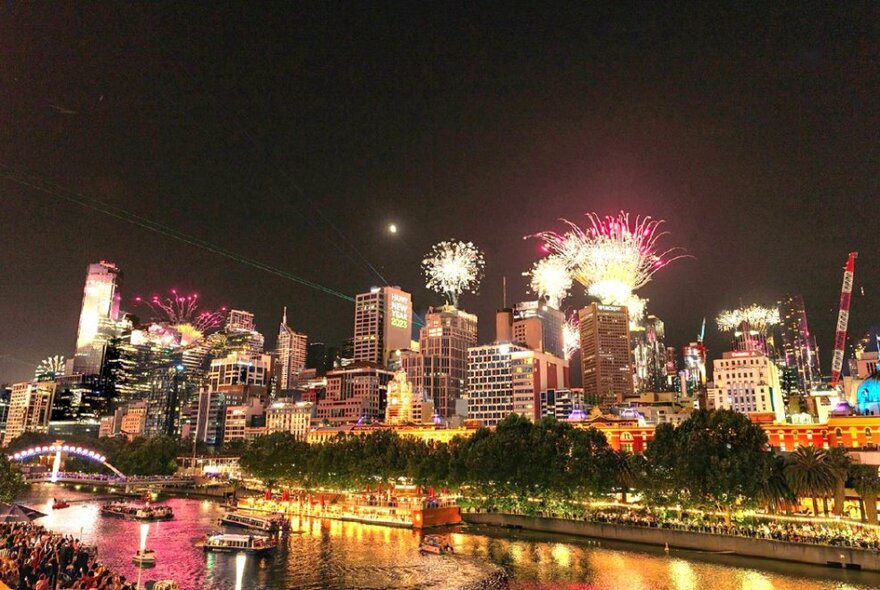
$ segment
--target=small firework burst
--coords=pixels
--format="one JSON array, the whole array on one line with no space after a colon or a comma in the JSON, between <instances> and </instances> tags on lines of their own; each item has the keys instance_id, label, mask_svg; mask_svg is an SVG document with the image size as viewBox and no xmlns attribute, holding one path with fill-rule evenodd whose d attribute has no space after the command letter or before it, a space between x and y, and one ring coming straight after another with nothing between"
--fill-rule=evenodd
<instances>
[{"instance_id":1,"label":"small firework burst","mask_svg":"<svg viewBox=\"0 0 880 590\"><path fill-rule=\"evenodd\" d=\"M54 355L42 360L38 365L35 371L35 378L46 377L55 377L64 376L66 369L66 361L63 355Z\"/></svg>"},{"instance_id":2,"label":"small firework burst","mask_svg":"<svg viewBox=\"0 0 880 590\"><path fill-rule=\"evenodd\" d=\"M422 261L422 265L425 275L427 288L444 295L449 303L457 307L460 294L464 292L477 293L482 276L485 264L482 252L472 242L452 241L443 241L433 246L431 250Z\"/></svg>"},{"instance_id":3,"label":"small firework burst","mask_svg":"<svg viewBox=\"0 0 880 590\"><path fill-rule=\"evenodd\" d=\"M215 311L199 311L199 294L182 295L172 288L169 296L164 298L157 296L148 299L136 297L134 302L146 304L153 314L152 320L175 326L182 326L187 325L200 334L206 334L219 328L222 324L226 311L225 307Z\"/></svg>"}]
</instances>

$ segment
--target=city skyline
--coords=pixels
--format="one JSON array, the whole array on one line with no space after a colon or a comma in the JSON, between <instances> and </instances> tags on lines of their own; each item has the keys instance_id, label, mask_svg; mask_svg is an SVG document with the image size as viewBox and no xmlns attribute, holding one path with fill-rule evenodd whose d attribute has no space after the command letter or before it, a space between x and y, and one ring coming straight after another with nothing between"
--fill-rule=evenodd
<instances>
[{"instance_id":1,"label":"city skyline","mask_svg":"<svg viewBox=\"0 0 880 590\"><path fill-rule=\"evenodd\" d=\"M0 237L0 268L6 271L0 292L0 381L27 380L40 360L55 353L72 357L85 266L106 258L126 271L121 304L130 309L133 295L198 290L210 306L251 309L266 335L286 304L294 328L318 342L341 343L350 332L351 303L7 180L8 169L26 171L73 190L351 296L383 284L378 275L412 293L417 315L444 301L423 287L418 263L437 240L469 240L486 253L486 275L478 295L463 293L461 307L480 317L480 334L490 334L506 275L509 301L529 300L526 272L542 255L536 242L520 240L565 218L581 223L585 211L614 215L621 209L665 219L675 242L693 256L668 268L642 291L652 313L665 322L667 345L679 347L696 340L702 318L752 301L775 302L790 294L802 295L825 374L830 360L842 268L847 251L859 251L850 332L854 342L880 317L880 266L873 261L880 237L864 205L876 198L878 147L871 134L877 123L869 102L880 86L865 28L872 16L855 9L830 16L823 24L805 23L784 9L768 10L758 28L748 12L698 13L643 28L639 15L609 12L518 20L515 15L470 16L464 26L431 14L426 21L353 13L343 29L328 35L319 22L340 17L330 6L311 16L290 13L272 24L243 8L246 18L220 19L232 42L193 45L190 38L209 39L216 20L195 6L165 18L157 8L124 13L98 6L69 31L73 8L20 7L0 45L11 58L1 82L16 91L0 98L4 136L0 146L0 203L5 221ZM726 349L727 337L710 327L705 336L711 359ZM50 50L28 41L36 22L55 39ZM693 33L724 20L714 44L702 44ZM589 302L577 286L565 305L578 309ZM398 34L407 36L406 52L393 43ZM253 61L247 47L272 57ZM95 51L86 51L78 39L89 38ZM537 49L546 41L562 55Z\"/></svg>"}]
</instances>

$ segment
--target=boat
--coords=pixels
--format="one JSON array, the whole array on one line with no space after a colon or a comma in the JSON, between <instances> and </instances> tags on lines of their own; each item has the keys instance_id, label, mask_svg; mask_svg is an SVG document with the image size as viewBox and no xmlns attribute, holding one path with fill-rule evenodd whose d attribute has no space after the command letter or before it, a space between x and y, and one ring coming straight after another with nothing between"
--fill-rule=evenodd
<instances>
[{"instance_id":1,"label":"boat","mask_svg":"<svg viewBox=\"0 0 880 590\"><path fill-rule=\"evenodd\" d=\"M430 535L423 538L419 546L420 553L424 554L426 553L439 555L444 554L454 554L454 549L450 543L440 537L434 535Z\"/></svg>"},{"instance_id":2,"label":"boat","mask_svg":"<svg viewBox=\"0 0 880 590\"><path fill-rule=\"evenodd\" d=\"M288 520L280 516L264 516L248 514L236 511L228 512L219 520L219 524L257 530L264 532L271 533L288 530L291 525Z\"/></svg>"},{"instance_id":3,"label":"boat","mask_svg":"<svg viewBox=\"0 0 880 590\"><path fill-rule=\"evenodd\" d=\"M171 508L167 506L146 506L136 511L134 518L138 520L167 520L173 518L173 512Z\"/></svg>"},{"instance_id":4,"label":"boat","mask_svg":"<svg viewBox=\"0 0 880 590\"><path fill-rule=\"evenodd\" d=\"M196 543L195 547L200 547L207 552L232 553L241 553L263 555L275 549L277 542L273 537L263 536L221 533L207 536L205 539Z\"/></svg>"},{"instance_id":5,"label":"boat","mask_svg":"<svg viewBox=\"0 0 880 590\"><path fill-rule=\"evenodd\" d=\"M53 510L57 510L66 508L70 506L70 504L62 499L63 500L54 500L52 507Z\"/></svg>"},{"instance_id":6,"label":"boat","mask_svg":"<svg viewBox=\"0 0 880 590\"><path fill-rule=\"evenodd\" d=\"M179 584L174 580L160 580L152 583L152 587L148 581L147 586L148 590L180 590Z\"/></svg>"},{"instance_id":7,"label":"boat","mask_svg":"<svg viewBox=\"0 0 880 590\"><path fill-rule=\"evenodd\" d=\"M140 550L134 555L132 559L134 563L141 566L148 565L155 565L156 561L156 554L154 550L147 549L142 552Z\"/></svg>"}]
</instances>

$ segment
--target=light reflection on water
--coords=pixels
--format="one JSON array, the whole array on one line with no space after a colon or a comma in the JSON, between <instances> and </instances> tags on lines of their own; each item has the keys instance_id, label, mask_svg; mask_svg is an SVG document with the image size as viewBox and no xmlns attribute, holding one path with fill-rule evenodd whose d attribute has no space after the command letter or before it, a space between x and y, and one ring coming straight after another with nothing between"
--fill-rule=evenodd
<instances>
[{"instance_id":1,"label":"light reflection on water","mask_svg":"<svg viewBox=\"0 0 880 590\"><path fill-rule=\"evenodd\" d=\"M512 587L517 590L825 590L863 590L880 587L880 575L725 556L711 556L675 551L666 556L662 550L631 545L611 547L604 543L521 531L513 532L487 527L473 527L464 532L457 528L449 533L458 557L421 556L418 552L419 534L415 531L334 521L293 518L293 529L303 532L290 535L286 543L267 559L246 559L243 588L256 590L283 589L454 589L483 576L486 561L506 567L513 575ZM144 579L175 578L185 590L232 590L235 582L235 556L206 554L192 546L195 540L216 528L223 509L210 501L170 499L176 519L151 524L147 545L157 551L158 566L144 571ZM50 529L79 536L98 545L100 559L113 569L133 579L138 573L131 560L139 541L137 522L103 517L99 515L99 502L74 503L69 509L51 511L52 494L71 500L90 497L86 494L43 485L32 488L22 502L49 514L38 522Z\"/></svg>"}]
</instances>

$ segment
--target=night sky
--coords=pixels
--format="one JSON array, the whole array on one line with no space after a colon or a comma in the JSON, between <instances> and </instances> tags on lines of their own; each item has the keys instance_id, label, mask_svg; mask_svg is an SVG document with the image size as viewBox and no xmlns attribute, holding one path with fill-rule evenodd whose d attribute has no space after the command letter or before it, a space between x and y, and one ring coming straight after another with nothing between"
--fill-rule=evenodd
<instances>
[{"instance_id":1,"label":"night sky","mask_svg":"<svg viewBox=\"0 0 880 590\"><path fill-rule=\"evenodd\" d=\"M710 356L727 348L710 318L739 302L771 304L787 292L801 293L828 372L843 264L849 251L859 250L851 331L856 338L880 318L880 221L880 4L866 3L774 4L773 12L725 11L712 2L679 10L642 3L628 9L586 6L581 13L495 8L481 13L455 4L344 8L318 3L182 4L3 3L0 16L0 165L37 176L196 238L351 295L381 283L367 261L389 281L411 291L419 314L443 299L424 290L419 262L434 241L453 238L473 241L486 253L486 276L479 296L463 295L461 306L480 315L481 342L494 338L493 310L501 306L502 276L508 276L510 301L527 299L525 272L539 256L538 243L521 237L595 210L603 215L625 210L668 220L666 245L680 245L694 256L663 269L641 293L667 325L667 343L678 347L695 338L705 315ZM86 265L103 258L124 269L123 307L138 312L131 299L175 289L199 292L206 306L249 308L272 346L284 304L292 326L314 339L336 344L350 335L354 305L236 261L0 178L0 382L28 379L40 358L73 352ZM565 304L579 307L588 300L579 289ZM401 230L395 238L385 230L392 220Z\"/></svg>"}]
</instances>

